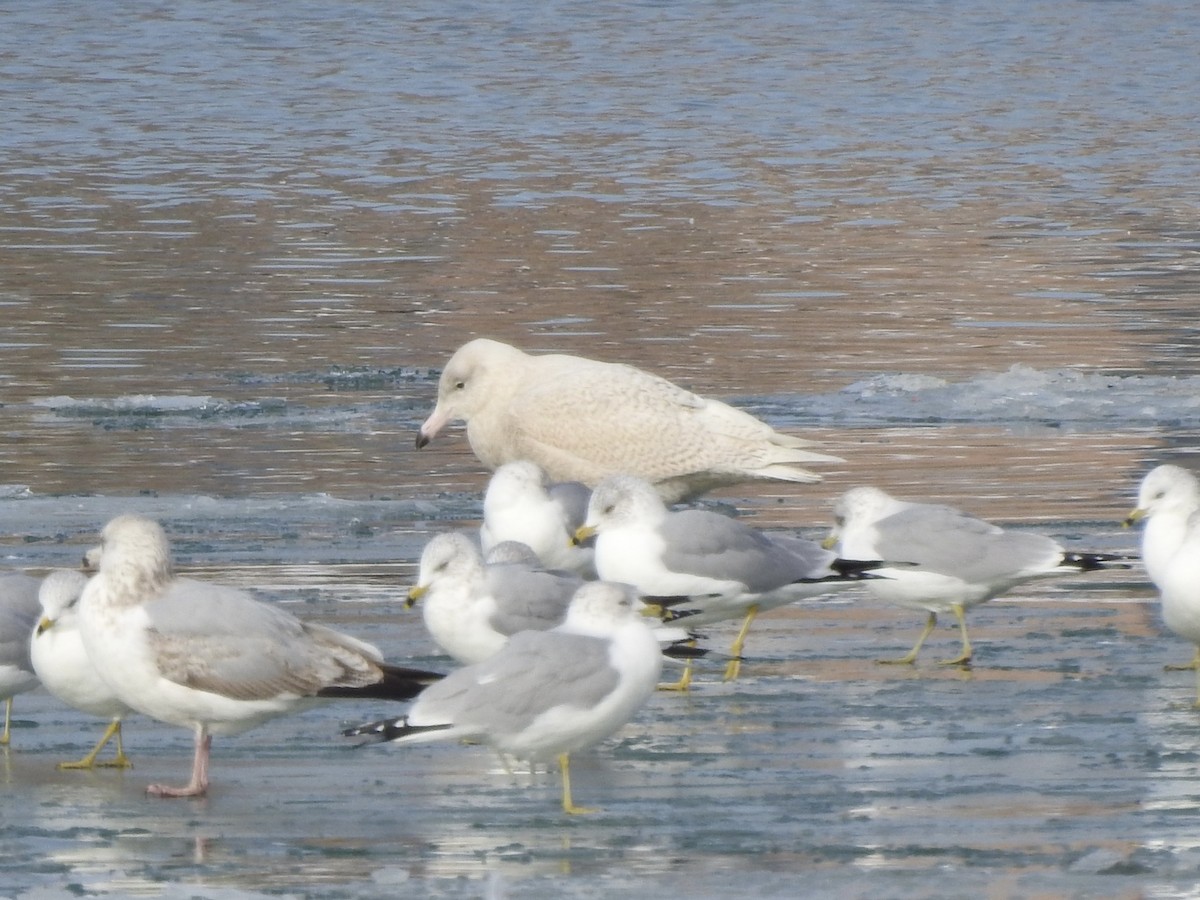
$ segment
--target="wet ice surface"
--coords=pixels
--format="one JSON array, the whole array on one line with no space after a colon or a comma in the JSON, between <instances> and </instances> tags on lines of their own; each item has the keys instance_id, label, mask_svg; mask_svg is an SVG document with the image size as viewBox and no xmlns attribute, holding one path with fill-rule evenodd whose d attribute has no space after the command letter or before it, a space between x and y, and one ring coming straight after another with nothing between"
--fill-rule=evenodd
<instances>
[{"instance_id":1,"label":"wet ice surface","mask_svg":"<svg viewBox=\"0 0 1200 900\"><path fill-rule=\"evenodd\" d=\"M574 765L576 798L604 809L593 817L566 818L559 812L556 774L508 774L487 749L460 745L347 748L339 728L397 710L376 704L332 704L214 744L213 794L200 802L147 799L145 784L184 779L192 752L188 733L135 718L125 728L134 771L58 772L52 763L79 756L99 734L100 722L71 713L40 692L18 697L13 746L2 758L4 862L21 896L146 895L215 897L313 893L333 897L404 896L675 897L684 883L694 897L739 893L750 883L762 897L793 897L802 872L805 894L955 897L967 893L1108 895L1140 890L1168 897L1194 881L1200 856L1193 678L1161 668L1191 655L1186 645L1164 637L1142 573L1133 569L1041 582L971 611L977 664L968 672L935 665L958 648L953 627L939 627L912 671L875 665L908 649L924 617L849 595L765 614L751 634L743 679L720 683L721 663L701 664L701 682L688 697L659 693L625 730ZM466 491L427 502L288 496L257 500L203 497L11 497L0 503L0 532L26 534L3 551L29 567L70 564L104 518L131 505L168 522L183 572L249 587L296 613L374 641L392 658L430 667L446 665L402 600L424 540L432 531L473 521L479 498ZM1108 520L1039 527L1073 546L1131 552L1137 537ZM710 646L727 648L736 626L707 628Z\"/></svg>"},{"instance_id":2,"label":"wet ice surface","mask_svg":"<svg viewBox=\"0 0 1200 900\"><path fill-rule=\"evenodd\" d=\"M77 756L97 735L99 723L66 712L42 694L21 697L13 747L3 757L5 863L25 895L148 894L215 896L316 891L326 896L485 896L505 888L530 896L677 896L682 883L696 896L714 896L752 884L761 896L796 897L796 872L804 871L804 893L910 896L1048 892L1109 896L1139 889L1163 897L1188 888L1200 862L1192 676L1160 668L1189 655L1186 646L1162 639L1136 574L1055 582L979 608L971 618L978 656L973 671L940 670L933 660L957 647L952 628L939 629L913 671L875 666L873 659L907 649L921 617L858 601L813 604L765 615L751 637L745 678L727 686L710 665L691 696L660 693L619 736L578 761L575 796L604 809L594 816L568 819L558 811L556 776L508 774L484 748L453 745L345 749L339 727L384 712L377 704L332 704L215 744L212 796L201 802L171 802L144 797L146 782L185 776L191 743L187 733L134 718L127 726L127 747L137 767L130 772L58 773L52 761ZM205 576L266 585L293 611L376 641L393 657L437 665L415 613L400 610L405 575L297 567L204 572ZM724 645L733 630L712 629L713 644Z\"/></svg>"}]
</instances>

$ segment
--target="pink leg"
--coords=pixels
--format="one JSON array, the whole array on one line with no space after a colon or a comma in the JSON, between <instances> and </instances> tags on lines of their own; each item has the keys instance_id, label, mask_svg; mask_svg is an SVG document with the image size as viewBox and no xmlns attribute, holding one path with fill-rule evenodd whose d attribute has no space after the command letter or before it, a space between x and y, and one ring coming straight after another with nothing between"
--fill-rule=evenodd
<instances>
[{"instance_id":1,"label":"pink leg","mask_svg":"<svg viewBox=\"0 0 1200 900\"><path fill-rule=\"evenodd\" d=\"M208 784L208 767L212 737L203 726L196 730L193 769L190 783L182 787L172 787L164 785L154 784L147 786L147 793L159 797L202 797L206 795Z\"/></svg>"}]
</instances>

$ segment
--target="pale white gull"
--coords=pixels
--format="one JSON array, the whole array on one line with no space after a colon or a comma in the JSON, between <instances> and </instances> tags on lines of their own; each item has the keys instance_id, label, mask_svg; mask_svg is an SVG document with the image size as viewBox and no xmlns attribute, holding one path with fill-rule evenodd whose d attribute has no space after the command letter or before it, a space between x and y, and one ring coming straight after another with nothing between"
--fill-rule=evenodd
<instances>
[{"instance_id":1,"label":"pale white gull","mask_svg":"<svg viewBox=\"0 0 1200 900\"><path fill-rule=\"evenodd\" d=\"M106 719L109 723L100 740L88 754L76 762L59 763L60 768L92 768L97 765L124 768L132 766L123 749L121 730L122 719L131 712L102 678L85 650L77 621L77 603L88 579L83 573L75 570L54 570L43 579L38 592L41 616L30 642L30 654L33 667L45 688L58 699L81 711ZM115 737L117 748L112 761L97 763L97 757L106 744Z\"/></svg>"},{"instance_id":2,"label":"pale white gull","mask_svg":"<svg viewBox=\"0 0 1200 900\"><path fill-rule=\"evenodd\" d=\"M516 541L529 546L545 568L571 571L585 578L596 578L591 549L573 545L571 538L575 531L584 522L590 490L580 482L551 482L543 469L532 461L520 460L499 466L490 478L483 501L483 520L480 530L481 545L486 555L494 546L507 541Z\"/></svg>"},{"instance_id":3,"label":"pale white gull","mask_svg":"<svg viewBox=\"0 0 1200 900\"><path fill-rule=\"evenodd\" d=\"M39 684L29 657L29 638L36 624L40 608L37 597L39 580L21 573L0 573L0 699L4 700L5 708L3 730L0 734L0 746L9 745L12 702L14 695L30 690Z\"/></svg>"},{"instance_id":4,"label":"pale white gull","mask_svg":"<svg viewBox=\"0 0 1200 900\"><path fill-rule=\"evenodd\" d=\"M603 740L627 723L653 693L663 664L658 642L641 615L635 611L636 598L628 586L589 581L577 591L565 622L553 630L519 632L489 660L456 671L423 692L406 717L369 723L347 730L344 734L369 736L373 741L411 742L466 739L485 741L504 754L534 762L558 759L562 775L562 807L569 814L592 811L574 804L570 788L569 755Z\"/></svg>"},{"instance_id":5,"label":"pale white gull","mask_svg":"<svg viewBox=\"0 0 1200 900\"><path fill-rule=\"evenodd\" d=\"M468 439L477 458L491 469L522 459L538 463L553 481L579 481L591 487L608 474L631 473L652 482L667 501L681 500L727 484L756 480L776 480L811 483L821 478L801 465L814 462L841 462L839 458L807 450L813 442L778 432L752 415L716 400L701 397L662 378L633 367L562 354L532 355L496 340L476 339L457 349L440 375L436 407L418 431L417 448L425 446L451 422L466 421Z\"/></svg>"},{"instance_id":6,"label":"pale white gull","mask_svg":"<svg viewBox=\"0 0 1200 900\"><path fill-rule=\"evenodd\" d=\"M151 785L147 791L158 796L203 796L207 790L211 739L214 734L236 734L276 717L309 707L323 698L343 696L407 699L438 678L436 674L386 665L376 647L326 627L301 621L276 606L258 601L241 590L173 576L168 540L156 521L134 515L122 515L105 524L98 556L98 570L84 590L79 606L79 626L85 648L100 674L124 704L155 719L193 730L196 739L191 781L183 787Z\"/></svg>"},{"instance_id":7,"label":"pale white gull","mask_svg":"<svg viewBox=\"0 0 1200 900\"><path fill-rule=\"evenodd\" d=\"M833 527L825 546L837 547L840 557L881 559L908 565L883 567L875 573L887 577L868 581L867 589L880 599L907 608L928 611L927 625L907 655L880 663L913 664L925 640L935 627L938 613L952 612L959 626L962 641L960 656L942 661L944 665L968 665L973 655L965 620L966 610L1035 578L1103 569L1122 557L1115 554L1068 551L1052 538L1029 532L1009 531L948 506L899 500L877 488L863 486L848 490L835 504Z\"/></svg>"},{"instance_id":8,"label":"pale white gull","mask_svg":"<svg viewBox=\"0 0 1200 900\"><path fill-rule=\"evenodd\" d=\"M686 607L690 614L678 622L691 628L707 623L743 617L743 625L730 651L732 657L725 674L727 681L737 677L746 636L757 613L796 601L824 595L857 584L878 562L846 563L814 542L788 536L772 535L718 513L699 509L669 510L652 486L640 478L620 474L603 479L593 492L586 522L576 533L580 542L595 538L596 568L602 579L630 584L649 602ZM689 674L677 688L686 689Z\"/></svg>"}]
</instances>

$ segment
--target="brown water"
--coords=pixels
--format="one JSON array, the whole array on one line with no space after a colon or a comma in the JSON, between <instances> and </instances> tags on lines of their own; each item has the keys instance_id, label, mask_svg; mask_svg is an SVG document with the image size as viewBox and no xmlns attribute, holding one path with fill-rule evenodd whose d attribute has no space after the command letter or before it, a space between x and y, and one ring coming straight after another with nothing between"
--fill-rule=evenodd
<instances>
[{"instance_id":1,"label":"brown water","mask_svg":"<svg viewBox=\"0 0 1200 900\"><path fill-rule=\"evenodd\" d=\"M9 566L69 565L114 511L133 506L165 519L184 562L212 577L267 589L407 657L431 652L417 624L391 606L431 532L477 521L483 473L457 430L417 453L414 430L432 406L438 366L472 335L637 364L818 438L848 461L813 488L743 486L720 493L759 526L819 531L840 491L867 482L1102 549L1133 550L1137 536L1117 529L1142 471L1157 461L1194 459L1200 420L1200 247L1194 50L1200 19L1188 3L882 4L405 4L219 3L130 8L44 3L6 11L0 46L0 476L0 550ZM1173 892L1195 868L1194 731L1185 679L1163 679L1157 665L1187 649L1161 635L1150 593L1138 573L1032 588L978 612L982 664L970 675L875 670L873 656L903 648L920 622L867 604L777 613L750 647L762 662L743 686L708 685L689 703L660 697L614 752L598 750L591 788L611 811L596 824L561 823L544 785L514 789L479 751L361 753L341 767L334 710L227 743L214 777L230 786L206 805L167 808L140 798L140 783L183 766L187 736L145 723L131 737L146 762L129 776L56 776L29 744L67 753L79 723L41 697L6 760L4 820L18 842L6 866L18 891L80 883L88 894L171 892L175 881L250 891L474 896L509 889L556 895L664 894L684 876L695 895L793 895L795 874L823 872L814 893L953 897L963 884L995 894Z\"/></svg>"}]
</instances>

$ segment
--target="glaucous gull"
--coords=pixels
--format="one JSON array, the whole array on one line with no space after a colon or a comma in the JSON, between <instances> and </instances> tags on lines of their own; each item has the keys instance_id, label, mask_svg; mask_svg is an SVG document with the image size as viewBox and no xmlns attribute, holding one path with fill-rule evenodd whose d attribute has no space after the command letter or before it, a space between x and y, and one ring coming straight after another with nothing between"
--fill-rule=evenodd
<instances>
[{"instance_id":1,"label":"glaucous gull","mask_svg":"<svg viewBox=\"0 0 1200 900\"><path fill-rule=\"evenodd\" d=\"M415 445L424 447L452 421L466 421L468 439L476 456L490 469L524 458L539 464L553 481L579 481L592 487L608 474L631 473L652 483L668 503L695 496L720 486L752 480L779 480L812 484L822 478L800 465L813 462L841 462L839 458L807 450L812 442L778 432L750 414L719 401L700 396L636 367L562 354L531 355L505 343L483 338L467 342L452 355L440 377L436 407L421 427Z\"/></svg>"}]
</instances>

